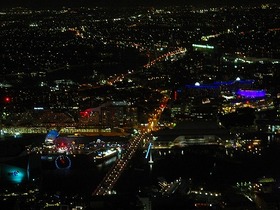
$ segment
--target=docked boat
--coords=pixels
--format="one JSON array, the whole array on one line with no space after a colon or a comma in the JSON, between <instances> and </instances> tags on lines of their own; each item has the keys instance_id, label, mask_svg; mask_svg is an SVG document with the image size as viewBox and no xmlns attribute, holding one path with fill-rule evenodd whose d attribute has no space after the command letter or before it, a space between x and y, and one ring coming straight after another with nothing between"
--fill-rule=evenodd
<instances>
[{"instance_id":1,"label":"docked boat","mask_svg":"<svg viewBox=\"0 0 280 210\"><path fill-rule=\"evenodd\" d=\"M117 148L110 148L108 149L104 149L96 151L96 153L94 157L93 158L94 162L97 163L101 163L111 158L118 156L118 155L120 152L121 151Z\"/></svg>"}]
</instances>

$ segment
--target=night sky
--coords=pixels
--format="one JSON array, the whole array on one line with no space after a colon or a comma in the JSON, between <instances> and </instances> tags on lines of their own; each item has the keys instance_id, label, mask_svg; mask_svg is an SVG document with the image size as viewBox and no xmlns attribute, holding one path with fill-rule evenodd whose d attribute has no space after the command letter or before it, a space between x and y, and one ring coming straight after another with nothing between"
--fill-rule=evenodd
<instances>
[{"instance_id":1,"label":"night sky","mask_svg":"<svg viewBox=\"0 0 280 210\"><path fill-rule=\"evenodd\" d=\"M19 7L42 8L52 8L65 6L68 7L72 7L89 6L87 7L96 6L127 6L127 7L132 6L158 6L191 5L205 7L229 5L251 4L268 3L276 3L280 0L7 0L5 1L1 0L0 5L1 9L9 7Z\"/></svg>"}]
</instances>

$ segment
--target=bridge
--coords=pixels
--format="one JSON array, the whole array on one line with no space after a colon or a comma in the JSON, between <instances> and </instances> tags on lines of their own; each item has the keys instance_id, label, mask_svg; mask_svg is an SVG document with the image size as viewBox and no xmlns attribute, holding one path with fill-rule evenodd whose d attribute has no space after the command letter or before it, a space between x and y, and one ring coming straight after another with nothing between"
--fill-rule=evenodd
<instances>
[{"instance_id":1,"label":"bridge","mask_svg":"<svg viewBox=\"0 0 280 210\"><path fill-rule=\"evenodd\" d=\"M137 149L140 147L141 143L145 145L153 141L155 139L154 138L151 132L158 129L157 127L158 121L162 112L166 106L166 105L168 101L168 96L164 96L161 101L159 109L155 109L154 114L152 114L150 119L148 121L148 125L142 130L143 131L132 138L131 138L129 142L126 150L124 154L122 154L121 158L117 159L114 164L94 191L93 190L92 196L99 195L108 195L113 193L113 188L118 179L134 155Z\"/></svg>"},{"instance_id":2,"label":"bridge","mask_svg":"<svg viewBox=\"0 0 280 210\"><path fill-rule=\"evenodd\" d=\"M112 194L113 187L124 170L133 156L135 152L143 141L148 141L152 139L152 135L148 133L144 133L137 136L131 139L127 148L126 152L118 159L116 161L112 168L109 170L101 182L91 195L107 195Z\"/></svg>"}]
</instances>

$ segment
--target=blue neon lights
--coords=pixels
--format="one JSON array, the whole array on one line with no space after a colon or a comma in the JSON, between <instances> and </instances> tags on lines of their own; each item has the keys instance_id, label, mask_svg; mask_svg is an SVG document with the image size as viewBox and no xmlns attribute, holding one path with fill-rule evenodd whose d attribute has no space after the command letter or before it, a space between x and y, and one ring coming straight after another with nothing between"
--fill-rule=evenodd
<instances>
[{"instance_id":1,"label":"blue neon lights","mask_svg":"<svg viewBox=\"0 0 280 210\"><path fill-rule=\"evenodd\" d=\"M247 85L251 85L256 81L252 80L233 80L231 81L220 81L214 82L211 84L199 84L198 86L198 83L186 85L186 88L199 89L217 89L221 87L222 86L224 86L233 85L237 83L238 84Z\"/></svg>"},{"instance_id":2,"label":"blue neon lights","mask_svg":"<svg viewBox=\"0 0 280 210\"><path fill-rule=\"evenodd\" d=\"M18 167L10 165L2 164L0 166L2 170L1 177L1 179L0 180L8 182L15 184L19 184L26 180L27 176L27 171L25 169Z\"/></svg>"},{"instance_id":3,"label":"blue neon lights","mask_svg":"<svg viewBox=\"0 0 280 210\"><path fill-rule=\"evenodd\" d=\"M252 80L245 80L235 79L237 80L227 81L218 81L213 83L213 85L220 85L218 86L224 85L224 86L228 85L232 85L236 83L242 84L246 84L250 85L254 83L256 81Z\"/></svg>"},{"instance_id":4,"label":"blue neon lights","mask_svg":"<svg viewBox=\"0 0 280 210\"><path fill-rule=\"evenodd\" d=\"M67 169L71 168L72 163L71 162L70 158L68 156L64 155L62 155L58 156L55 160L55 165L57 169Z\"/></svg>"},{"instance_id":5,"label":"blue neon lights","mask_svg":"<svg viewBox=\"0 0 280 210\"><path fill-rule=\"evenodd\" d=\"M49 131L46 137L47 138L54 139L58 137L59 135L58 131L56 130L52 130L50 131Z\"/></svg>"},{"instance_id":6,"label":"blue neon lights","mask_svg":"<svg viewBox=\"0 0 280 210\"><path fill-rule=\"evenodd\" d=\"M147 159L152 145L152 143L149 143L149 144L146 154L145 158Z\"/></svg>"},{"instance_id":7,"label":"blue neon lights","mask_svg":"<svg viewBox=\"0 0 280 210\"><path fill-rule=\"evenodd\" d=\"M216 89L220 87L217 85L207 85L201 84L199 85L186 85L186 88L203 89Z\"/></svg>"}]
</instances>

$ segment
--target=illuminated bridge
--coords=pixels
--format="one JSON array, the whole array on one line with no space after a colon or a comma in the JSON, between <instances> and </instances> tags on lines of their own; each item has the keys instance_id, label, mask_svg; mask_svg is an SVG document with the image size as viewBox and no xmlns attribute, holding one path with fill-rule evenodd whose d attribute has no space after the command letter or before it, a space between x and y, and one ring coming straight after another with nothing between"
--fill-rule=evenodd
<instances>
[{"instance_id":1,"label":"illuminated bridge","mask_svg":"<svg viewBox=\"0 0 280 210\"><path fill-rule=\"evenodd\" d=\"M130 160L133 156L140 144L143 140L148 141L152 139L152 135L150 134L141 134L131 139L127 148L126 153L122 154L121 158L117 159L114 165L108 172L104 178L92 194L93 196L96 195L107 195L112 193L112 190L115 184L122 173L124 171Z\"/></svg>"},{"instance_id":2,"label":"illuminated bridge","mask_svg":"<svg viewBox=\"0 0 280 210\"><path fill-rule=\"evenodd\" d=\"M154 116L148 120L148 124L145 128L142 133L130 139L126 152L122 155L120 159L117 159L114 165L108 172L104 178L92 194L93 196L96 195L107 195L112 193L112 190L115 184L122 173L124 171L130 160L133 156L138 148L141 144L142 143L153 142L154 138L151 132L151 131L156 130L157 130L157 123L164 108L165 108L168 101L168 97L164 96L158 109L155 109L155 113L151 116ZM148 151L147 154L149 153Z\"/></svg>"}]
</instances>

